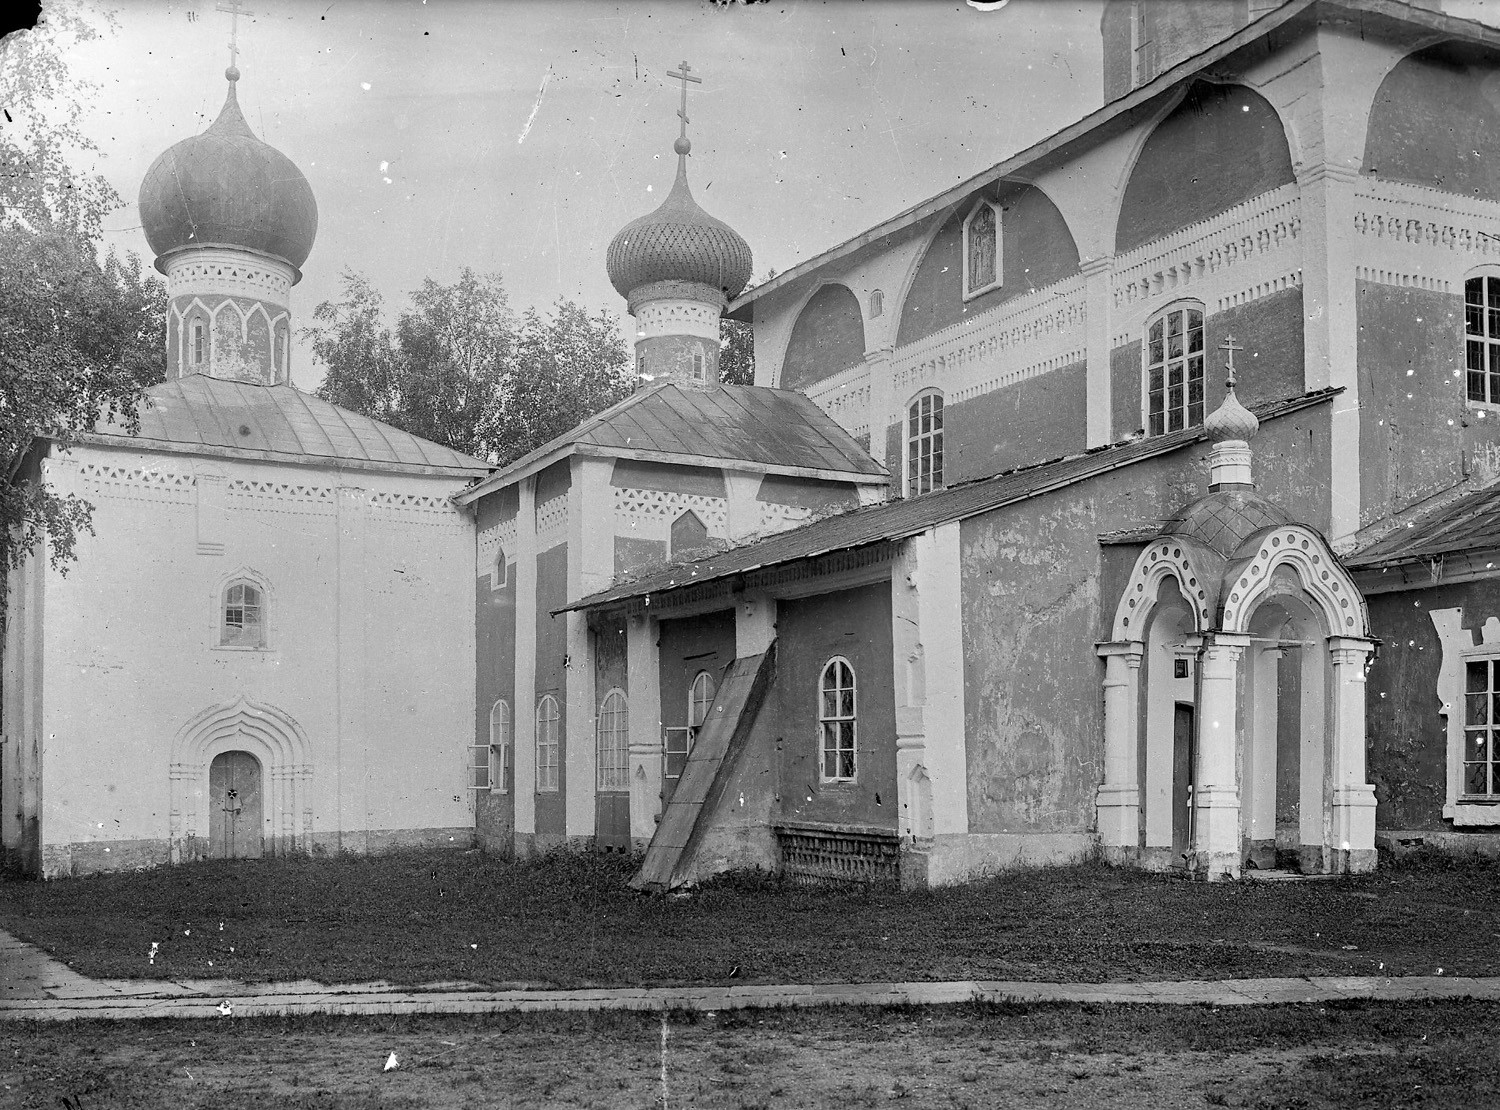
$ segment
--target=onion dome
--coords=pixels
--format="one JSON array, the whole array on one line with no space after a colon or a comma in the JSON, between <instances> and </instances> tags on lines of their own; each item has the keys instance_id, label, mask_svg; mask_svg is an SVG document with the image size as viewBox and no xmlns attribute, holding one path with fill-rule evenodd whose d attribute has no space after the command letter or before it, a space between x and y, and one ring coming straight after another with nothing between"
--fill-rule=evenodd
<instances>
[{"instance_id":1,"label":"onion dome","mask_svg":"<svg viewBox=\"0 0 1500 1110\"><path fill-rule=\"evenodd\" d=\"M143 227L159 271L165 272L164 259L175 252L195 247L228 247L253 251L280 259L298 271L312 249L317 229L317 206L309 183L289 158L253 135L240 109L235 92L239 71L232 65L225 73L230 85L224 105L215 122L203 133L173 145L156 159L142 181L139 204Z\"/></svg>"},{"instance_id":2,"label":"onion dome","mask_svg":"<svg viewBox=\"0 0 1500 1110\"><path fill-rule=\"evenodd\" d=\"M1247 441L1255 435L1259 426L1258 419L1238 401L1234 388L1234 383L1231 378L1224 400L1218 408L1204 419L1203 427L1210 441L1216 444L1228 441Z\"/></svg>"},{"instance_id":3,"label":"onion dome","mask_svg":"<svg viewBox=\"0 0 1500 1110\"><path fill-rule=\"evenodd\" d=\"M692 198L687 179L686 156L692 144L683 136L673 145L680 158L675 183L666 200L653 212L631 222L617 234L608 247L606 265L612 285L627 300L632 291L650 283L666 281L695 282L719 290L729 300L742 292L752 274L752 256L748 243L728 225L706 213Z\"/></svg>"}]
</instances>

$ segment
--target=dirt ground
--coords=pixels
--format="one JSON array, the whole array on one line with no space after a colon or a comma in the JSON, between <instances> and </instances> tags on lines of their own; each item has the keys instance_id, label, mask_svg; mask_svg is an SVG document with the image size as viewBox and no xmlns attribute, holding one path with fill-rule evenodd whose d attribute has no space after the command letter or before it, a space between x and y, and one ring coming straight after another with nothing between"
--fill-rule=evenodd
<instances>
[{"instance_id":1,"label":"dirt ground","mask_svg":"<svg viewBox=\"0 0 1500 1110\"><path fill-rule=\"evenodd\" d=\"M1470 1003L1247 1008L962 1007L687 1014L510 1015L479 1018L395 1018L0 1026L0 1044L12 1043L0 1068L0 1107L120 1110L263 1106L380 1110L415 1108L668 1107L737 1109L838 1107L985 1108L1199 1108L1206 1105L1305 1108L1368 1106L1476 1107L1500 1104L1500 1070L1482 1061L1499 1007ZM383 1070L393 1052L400 1066Z\"/></svg>"}]
</instances>

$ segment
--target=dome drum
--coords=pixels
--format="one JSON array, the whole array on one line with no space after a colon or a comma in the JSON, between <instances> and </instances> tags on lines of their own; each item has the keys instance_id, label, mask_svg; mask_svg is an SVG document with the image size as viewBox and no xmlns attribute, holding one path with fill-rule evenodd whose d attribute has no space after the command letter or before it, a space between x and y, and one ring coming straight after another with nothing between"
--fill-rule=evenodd
<instances>
[{"instance_id":1,"label":"dome drum","mask_svg":"<svg viewBox=\"0 0 1500 1110\"><path fill-rule=\"evenodd\" d=\"M297 270L283 260L236 247L185 247L158 259L158 267L167 275L168 298L227 294L258 299L285 308L289 306L291 288L298 276Z\"/></svg>"},{"instance_id":2,"label":"dome drum","mask_svg":"<svg viewBox=\"0 0 1500 1110\"><path fill-rule=\"evenodd\" d=\"M717 310L716 317L721 314L729 299L718 288L701 282L676 280L660 280L636 287L627 298L628 311L634 316L642 306L659 301L694 302L713 306Z\"/></svg>"}]
</instances>

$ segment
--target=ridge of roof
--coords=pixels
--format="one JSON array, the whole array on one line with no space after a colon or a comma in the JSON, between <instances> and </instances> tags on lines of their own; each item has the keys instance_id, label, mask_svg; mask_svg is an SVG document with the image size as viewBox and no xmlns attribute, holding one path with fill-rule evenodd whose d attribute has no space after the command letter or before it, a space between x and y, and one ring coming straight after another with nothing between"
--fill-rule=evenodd
<instances>
[{"instance_id":1,"label":"ridge of roof","mask_svg":"<svg viewBox=\"0 0 1500 1110\"><path fill-rule=\"evenodd\" d=\"M771 566L912 536L936 525L974 516L1205 440L1208 436L1201 425L1160 436L1121 441L1074 455L1041 462L906 499L862 506L783 532L765 536L697 560L660 567L556 609L554 613L604 607L617 602L732 577ZM1296 396L1258 403L1249 407L1263 423L1321 403L1343 392L1343 387L1331 387Z\"/></svg>"}]
</instances>

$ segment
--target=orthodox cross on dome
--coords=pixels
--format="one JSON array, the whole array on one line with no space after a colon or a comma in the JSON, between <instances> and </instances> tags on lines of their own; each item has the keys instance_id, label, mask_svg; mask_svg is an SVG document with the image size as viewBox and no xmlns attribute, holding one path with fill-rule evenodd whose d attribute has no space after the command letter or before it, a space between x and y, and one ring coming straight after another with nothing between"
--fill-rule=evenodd
<instances>
[{"instance_id":1,"label":"orthodox cross on dome","mask_svg":"<svg viewBox=\"0 0 1500 1110\"><path fill-rule=\"evenodd\" d=\"M1227 359L1225 367L1228 376L1226 383L1227 387L1232 390L1236 384L1236 375L1233 360L1233 352L1245 349L1235 343L1233 335L1227 335L1224 342L1219 348L1227 353Z\"/></svg>"},{"instance_id":2,"label":"orthodox cross on dome","mask_svg":"<svg viewBox=\"0 0 1500 1110\"><path fill-rule=\"evenodd\" d=\"M681 122L680 140L685 140L687 136L686 129L689 119L687 113L687 87L689 82L701 84L703 79L691 75L691 67L685 59L680 64L680 71L669 71L668 76L682 81L681 100L681 105L677 114ZM685 150L678 153L686 153Z\"/></svg>"},{"instance_id":3,"label":"orthodox cross on dome","mask_svg":"<svg viewBox=\"0 0 1500 1110\"><path fill-rule=\"evenodd\" d=\"M230 70L237 70L237 22L239 14L251 17L254 13L242 7L239 0L228 0L228 3L220 3L216 5L216 10L231 15L231 37L229 41L230 61Z\"/></svg>"}]
</instances>

